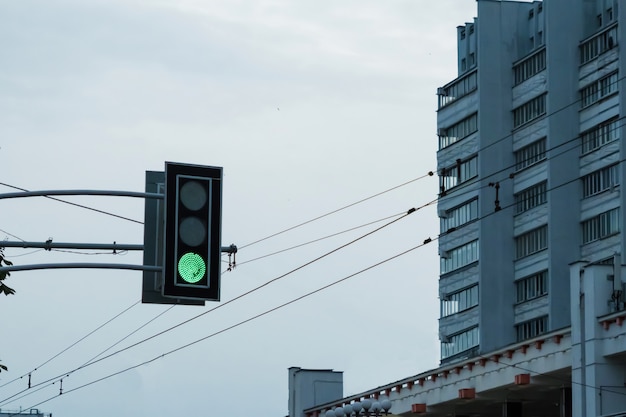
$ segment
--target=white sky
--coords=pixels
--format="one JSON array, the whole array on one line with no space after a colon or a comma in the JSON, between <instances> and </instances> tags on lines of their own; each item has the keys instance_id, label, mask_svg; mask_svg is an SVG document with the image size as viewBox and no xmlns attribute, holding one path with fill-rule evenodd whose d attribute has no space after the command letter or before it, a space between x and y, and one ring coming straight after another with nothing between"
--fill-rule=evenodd
<instances>
[{"instance_id":1,"label":"white sky","mask_svg":"<svg viewBox=\"0 0 626 417\"><path fill-rule=\"evenodd\" d=\"M143 191L145 170L161 171L166 160L224 167L223 244L244 245L434 171L436 89L456 77L456 26L475 17L475 0L105 0L2 1L0 5L0 182L27 189L99 189ZM355 394L438 366L437 241L303 300L143 366L77 390L72 390L221 330L404 251L438 235L436 209L432 205L336 253L212 313L65 378L60 398L59 382L43 384L7 401L27 386L27 377L0 387L0 409L20 409L51 399L36 408L63 417L93 416L182 415L188 414L285 416L287 412L287 367L330 368L344 372L344 395ZM18 294L0 298L0 359L10 370L0 374L0 386L31 371L142 298L140 271L49 270L14 272L7 282ZM236 257L241 266L222 275L222 297L225 302L374 229L379 223L253 262L246 261L418 207L436 198L437 177L428 177L243 250ZM0 238L62 242L143 243L142 225L41 198L0 200ZM33 385L75 369L169 307L140 304L31 374ZM141 253L89 255L7 248L6 256L16 264L63 262L142 263ZM107 354L159 332L215 306L175 307L110 350ZM143 221L143 200L107 197L70 197L66 199ZM15 191L0 185L0 193Z\"/></svg>"}]
</instances>

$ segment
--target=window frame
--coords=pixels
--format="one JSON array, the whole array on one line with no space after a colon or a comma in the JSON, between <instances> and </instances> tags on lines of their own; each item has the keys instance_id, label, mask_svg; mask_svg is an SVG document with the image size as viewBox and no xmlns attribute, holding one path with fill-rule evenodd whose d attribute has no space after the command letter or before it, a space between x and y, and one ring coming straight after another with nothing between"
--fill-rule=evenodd
<instances>
[{"instance_id":1,"label":"window frame","mask_svg":"<svg viewBox=\"0 0 626 417\"><path fill-rule=\"evenodd\" d=\"M440 301L440 316L441 318L464 312L479 305L479 298L478 283L472 285L456 291L446 294Z\"/></svg>"},{"instance_id":2,"label":"window frame","mask_svg":"<svg viewBox=\"0 0 626 417\"><path fill-rule=\"evenodd\" d=\"M451 249L442 251L440 258L440 275L445 275L452 272L479 261L480 257L479 239L476 239Z\"/></svg>"},{"instance_id":3,"label":"window frame","mask_svg":"<svg viewBox=\"0 0 626 417\"><path fill-rule=\"evenodd\" d=\"M540 335L547 333L548 329L548 315L544 315L539 317L538 317L516 324L515 327L517 339L517 343L526 340L531 339Z\"/></svg>"},{"instance_id":4,"label":"window frame","mask_svg":"<svg viewBox=\"0 0 626 417\"><path fill-rule=\"evenodd\" d=\"M440 170L440 185L441 195L445 195L449 191L461 185L470 181L478 176L478 155L477 154L465 159L458 159L456 164L450 167L444 168ZM452 175L448 175L448 173L452 173Z\"/></svg>"},{"instance_id":5,"label":"window frame","mask_svg":"<svg viewBox=\"0 0 626 417\"><path fill-rule=\"evenodd\" d=\"M442 128L444 135L439 135L439 150L444 149L462 140L478 131L478 113L476 112L446 128Z\"/></svg>"},{"instance_id":6,"label":"window frame","mask_svg":"<svg viewBox=\"0 0 626 417\"><path fill-rule=\"evenodd\" d=\"M512 110L513 118L513 129L517 129L545 115L547 110L547 92L543 92L543 93L529 100Z\"/></svg>"},{"instance_id":7,"label":"window frame","mask_svg":"<svg viewBox=\"0 0 626 417\"><path fill-rule=\"evenodd\" d=\"M548 270L546 269L515 281L516 289L516 304L520 304L529 301L542 297L548 294L548 278L549 280Z\"/></svg>"},{"instance_id":8,"label":"window frame","mask_svg":"<svg viewBox=\"0 0 626 417\"><path fill-rule=\"evenodd\" d=\"M602 193L606 191L610 190L619 185L619 164L608 165L581 177L582 185L582 198L585 199Z\"/></svg>"},{"instance_id":9,"label":"window frame","mask_svg":"<svg viewBox=\"0 0 626 417\"><path fill-rule=\"evenodd\" d=\"M585 131L580 134L581 142L581 154L584 155L592 152L607 144L620 139L620 134L619 116L615 116L602 122Z\"/></svg>"},{"instance_id":10,"label":"window frame","mask_svg":"<svg viewBox=\"0 0 626 417\"><path fill-rule=\"evenodd\" d=\"M478 212L479 208L478 203L478 197L475 197L445 211L445 217L440 218L440 230L448 232L447 231L455 229L461 226L474 221L479 218Z\"/></svg>"},{"instance_id":11,"label":"window frame","mask_svg":"<svg viewBox=\"0 0 626 417\"><path fill-rule=\"evenodd\" d=\"M617 69L580 89L579 93L580 97L581 107L582 109L587 108L617 93L618 93L619 79Z\"/></svg>"},{"instance_id":12,"label":"window frame","mask_svg":"<svg viewBox=\"0 0 626 417\"><path fill-rule=\"evenodd\" d=\"M547 180L534 184L519 192L514 194L515 204L515 215L521 214L534 208L547 203Z\"/></svg>"},{"instance_id":13,"label":"window frame","mask_svg":"<svg viewBox=\"0 0 626 417\"><path fill-rule=\"evenodd\" d=\"M480 337L479 326L474 326L469 328L468 328L447 337L446 341L441 340L441 358L442 360L470 350L480 345Z\"/></svg>"},{"instance_id":14,"label":"window frame","mask_svg":"<svg viewBox=\"0 0 626 417\"><path fill-rule=\"evenodd\" d=\"M516 164L515 167L516 173L528 167L546 159L547 137L544 136L538 140L531 143L521 148L514 152ZM523 156L525 158L519 158Z\"/></svg>"},{"instance_id":15,"label":"window frame","mask_svg":"<svg viewBox=\"0 0 626 417\"><path fill-rule=\"evenodd\" d=\"M546 224L526 232L515 237L515 250L516 260L522 259L547 249L548 247L548 228Z\"/></svg>"},{"instance_id":16,"label":"window frame","mask_svg":"<svg viewBox=\"0 0 626 417\"><path fill-rule=\"evenodd\" d=\"M617 234L619 234L621 228L620 223L620 211L619 207L616 207L585 220L581 222L581 236L583 245L595 242Z\"/></svg>"}]
</instances>

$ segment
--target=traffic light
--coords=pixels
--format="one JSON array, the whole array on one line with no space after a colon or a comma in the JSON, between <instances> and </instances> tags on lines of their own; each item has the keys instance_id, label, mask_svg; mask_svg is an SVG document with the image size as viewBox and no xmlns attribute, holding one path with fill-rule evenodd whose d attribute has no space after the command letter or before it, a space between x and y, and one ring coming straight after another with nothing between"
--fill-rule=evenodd
<instances>
[{"instance_id":1,"label":"traffic light","mask_svg":"<svg viewBox=\"0 0 626 417\"><path fill-rule=\"evenodd\" d=\"M165 217L164 262L163 296L179 298L211 300L219 301L220 290L221 220L222 168L166 162L165 171Z\"/></svg>"}]
</instances>

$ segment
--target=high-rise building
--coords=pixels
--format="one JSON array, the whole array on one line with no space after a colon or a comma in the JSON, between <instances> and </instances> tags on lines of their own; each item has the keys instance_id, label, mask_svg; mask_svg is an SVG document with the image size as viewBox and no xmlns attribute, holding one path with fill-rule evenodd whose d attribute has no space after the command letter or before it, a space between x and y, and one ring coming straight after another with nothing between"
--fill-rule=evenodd
<instances>
[{"instance_id":1,"label":"high-rise building","mask_svg":"<svg viewBox=\"0 0 626 417\"><path fill-rule=\"evenodd\" d=\"M621 50L626 39L625 0L555 0L533 1L477 0L478 18L458 28L458 77L439 89L437 114L440 235L439 239L441 316L439 322L442 361L439 367L344 398L304 409L305 417L361 417L364 404L381 414L383 400L389 400L392 415L517 417L532 416L561 417L626 417L626 321L625 294L626 202L622 187L626 174L624 103L626 56Z\"/></svg>"},{"instance_id":2,"label":"high-rise building","mask_svg":"<svg viewBox=\"0 0 626 417\"><path fill-rule=\"evenodd\" d=\"M614 253L623 253L626 234L620 232L624 222L624 193L619 189L626 173L621 138L625 136L622 119L626 54L620 52L620 41L626 39L626 17L619 13L620 0L550 0L533 2L478 0L478 18L458 28L458 77L438 90L437 134L440 142L437 157L440 186L439 212L441 233L439 238L441 315L439 323L442 364L454 362L570 326L569 264L578 260L612 264Z\"/></svg>"}]
</instances>

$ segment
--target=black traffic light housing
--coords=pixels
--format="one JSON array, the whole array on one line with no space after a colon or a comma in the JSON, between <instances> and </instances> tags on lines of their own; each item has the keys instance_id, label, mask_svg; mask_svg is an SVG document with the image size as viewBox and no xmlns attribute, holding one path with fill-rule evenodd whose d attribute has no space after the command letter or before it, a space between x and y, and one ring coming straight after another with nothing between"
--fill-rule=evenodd
<instances>
[{"instance_id":1,"label":"black traffic light housing","mask_svg":"<svg viewBox=\"0 0 626 417\"><path fill-rule=\"evenodd\" d=\"M222 167L203 166L165 162L165 216L163 296L168 297L220 301L221 213L222 181Z\"/></svg>"}]
</instances>

